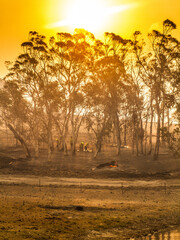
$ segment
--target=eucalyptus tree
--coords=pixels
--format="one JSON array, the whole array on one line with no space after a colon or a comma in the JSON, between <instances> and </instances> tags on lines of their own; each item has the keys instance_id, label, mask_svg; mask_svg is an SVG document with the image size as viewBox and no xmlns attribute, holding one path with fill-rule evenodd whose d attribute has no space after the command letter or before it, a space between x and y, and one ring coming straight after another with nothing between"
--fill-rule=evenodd
<instances>
[{"instance_id":1,"label":"eucalyptus tree","mask_svg":"<svg viewBox=\"0 0 180 240\"><path fill-rule=\"evenodd\" d=\"M146 113L144 113L146 116L146 121L145 119L146 124L145 129L146 127L145 136L145 147L147 144L147 137L149 137L149 145L148 154L150 155L152 151L152 146L153 126L153 122L155 114L155 107L154 100L155 94L153 90L153 84L154 84L152 79L153 75L153 67L151 63L152 53L148 51L148 47L149 47L145 42L140 31L135 31L133 35L132 42L132 53L133 53L135 57L133 58L135 71L133 69L132 74L138 78L136 82L140 81L140 84L144 83L144 93L146 93L147 94L142 94L145 96L144 101ZM147 123L149 123L149 132L147 129Z\"/></svg>"},{"instance_id":2,"label":"eucalyptus tree","mask_svg":"<svg viewBox=\"0 0 180 240\"><path fill-rule=\"evenodd\" d=\"M83 93L81 88L85 84L89 74L89 66L91 58L91 48L90 44L94 39L94 35L82 29L75 29L74 34L72 35L68 33L57 33L57 40L53 37L49 40L52 47L51 51L54 57L54 65L52 65L52 69L54 76L57 80L62 91L64 95L64 99L65 105L64 114L66 121L64 125L64 142L68 131L68 122L71 126L71 133L73 144L72 153L75 154L75 149L79 131L82 122L84 118L85 108L84 102L84 98Z\"/></svg>"},{"instance_id":3,"label":"eucalyptus tree","mask_svg":"<svg viewBox=\"0 0 180 240\"><path fill-rule=\"evenodd\" d=\"M96 64L96 74L101 81L105 83L105 88L108 96L109 106L109 113L112 119L116 134L117 144L117 152L120 156L121 140L121 134L120 129L122 124L123 114L123 106L125 101L126 95L126 85L128 86L130 84L129 77L126 71L126 56L128 52L128 46L130 45L130 41L122 38L120 36L113 33L107 33L106 31L104 42L104 56L99 59Z\"/></svg>"},{"instance_id":4,"label":"eucalyptus tree","mask_svg":"<svg viewBox=\"0 0 180 240\"><path fill-rule=\"evenodd\" d=\"M26 99L23 98L24 90L23 88L19 87L16 81L5 81L5 83L2 89L0 89L0 104L1 118L0 116L1 121L5 123L5 124L13 134L16 139L20 142L24 150L24 152L27 158L31 158L31 153L29 145L30 145L30 129L28 123L28 116L27 112L29 111L29 105Z\"/></svg>"},{"instance_id":5,"label":"eucalyptus tree","mask_svg":"<svg viewBox=\"0 0 180 240\"><path fill-rule=\"evenodd\" d=\"M145 44L143 39L139 39L140 32L136 31L133 35L133 37L130 42L130 45L127 57L126 71L128 72L130 81L130 85L127 92L126 96L127 106L128 116L130 120L131 118L131 123L129 124L131 128L130 130L132 134L131 133L132 140L131 138L132 144L132 150L133 154L136 146L136 154L138 155L140 151L139 148L139 144L141 149L141 154L143 154L144 148L144 128L143 123L144 119L145 103L147 100L147 93L145 98L145 89L144 84L142 80L142 72L141 67L138 63L138 59L142 56L143 48Z\"/></svg>"},{"instance_id":6,"label":"eucalyptus tree","mask_svg":"<svg viewBox=\"0 0 180 240\"><path fill-rule=\"evenodd\" d=\"M93 134L93 138L95 139L96 153L95 151L94 157L98 157L97 156L101 151L104 139L104 137L109 135L111 133L112 125L112 119L109 113L109 107L110 109L108 92L106 90L106 86L105 82L100 79L93 71L93 75L92 73L90 80L87 83L83 88L83 90L85 94L85 101L88 111L85 117L86 126L88 131Z\"/></svg>"},{"instance_id":7,"label":"eucalyptus tree","mask_svg":"<svg viewBox=\"0 0 180 240\"><path fill-rule=\"evenodd\" d=\"M137 58L137 64L141 67L140 76L145 84L149 89L150 107L151 111L150 138L150 154L152 149L152 122L153 118L157 119L156 142L154 152L154 159L158 158L160 143L160 130L164 128L165 110L167 106L168 99L172 98L171 99L171 106L169 105L170 108L174 105L173 96L173 90L172 86L173 78L173 69L175 58L173 53L177 51L178 41L170 35L171 31L177 27L173 22L169 20L165 20L163 23L163 27L162 32L154 30L149 34L150 41L150 45L144 50L142 44L138 38L140 36L140 32L135 32L134 37L134 52Z\"/></svg>"},{"instance_id":8,"label":"eucalyptus tree","mask_svg":"<svg viewBox=\"0 0 180 240\"><path fill-rule=\"evenodd\" d=\"M152 89L154 93L155 106L157 117L157 132L156 143L154 153L154 158L156 159L159 153L160 139L160 131L161 127L164 128L165 111L168 95L173 99L172 85L172 81L173 77L172 72L172 68L174 60L174 55L171 53L177 48L178 42L177 40L173 38L170 34L173 29L176 29L176 25L171 21L167 19L163 23L163 28L162 32L154 30L149 34L151 41L153 53L152 57L151 64L153 68L152 77L153 84ZM173 101L170 101L172 107L173 105Z\"/></svg>"},{"instance_id":9,"label":"eucalyptus tree","mask_svg":"<svg viewBox=\"0 0 180 240\"><path fill-rule=\"evenodd\" d=\"M40 35L36 32L29 32L29 38L27 42L22 43L22 47L25 53L19 55L13 66L14 67L9 68L9 73L6 77L12 81L15 79L19 86L20 86L24 89L24 93L23 97L28 100L30 106L28 114L29 118L29 124L31 128L31 133L33 137L33 142L35 150L35 155L38 156L39 147L39 143L40 139L42 140L41 136L45 137L43 140L47 143L48 149L48 158L51 159L51 152L53 148L52 129L53 131L53 113L55 112L60 100L60 93L57 82L53 79L50 73L49 69L49 65L51 61L51 55L49 51L48 46L45 42L45 36Z\"/></svg>"}]
</instances>

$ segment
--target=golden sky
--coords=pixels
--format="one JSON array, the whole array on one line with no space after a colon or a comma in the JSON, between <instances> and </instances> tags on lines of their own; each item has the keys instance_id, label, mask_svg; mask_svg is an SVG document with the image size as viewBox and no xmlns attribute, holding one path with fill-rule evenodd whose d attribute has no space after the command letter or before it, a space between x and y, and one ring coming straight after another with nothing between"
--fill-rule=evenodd
<instances>
[{"instance_id":1,"label":"golden sky","mask_svg":"<svg viewBox=\"0 0 180 240\"><path fill-rule=\"evenodd\" d=\"M26 41L29 31L36 31L49 37L55 35L56 32L73 32L74 28L83 28L94 33L97 38L102 37L104 32L113 32L122 36L123 37L131 37L131 35L135 30L139 30L146 35L150 29L154 27L155 28L167 18L173 21L177 24L178 29L174 31L174 36L180 38L180 0L0 0L0 77L4 77L6 70L4 63L6 61L14 61L17 56L21 53L21 48L20 46L23 41Z\"/></svg>"}]
</instances>

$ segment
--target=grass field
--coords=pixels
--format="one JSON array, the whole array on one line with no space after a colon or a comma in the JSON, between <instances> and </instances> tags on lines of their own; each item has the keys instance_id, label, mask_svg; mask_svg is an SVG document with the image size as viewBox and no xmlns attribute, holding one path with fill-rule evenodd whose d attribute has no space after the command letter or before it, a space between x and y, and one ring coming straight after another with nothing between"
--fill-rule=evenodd
<instances>
[{"instance_id":1,"label":"grass field","mask_svg":"<svg viewBox=\"0 0 180 240\"><path fill-rule=\"evenodd\" d=\"M171 227L180 225L180 187L170 187L165 190L163 187L155 187L149 188L145 187L117 188L106 187L102 188L74 187L71 186L67 187L27 185L21 184L18 185L10 184L11 185L1 184L0 199L0 239L12 239L16 240L23 239L127 239L144 235Z\"/></svg>"},{"instance_id":2,"label":"grass field","mask_svg":"<svg viewBox=\"0 0 180 240\"><path fill-rule=\"evenodd\" d=\"M142 236L158 231L171 228L177 228L180 224L180 192L179 159L171 159L169 154L162 154L159 160L154 162L150 158L143 156L136 157L129 154L128 150L124 150L120 158L114 155L103 155L103 153L96 159L93 158L91 153L78 153L74 158L70 154L67 156L55 151L52 161L48 162L45 157L41 156L41 158L28 161L22 158L18 149L10 148L8 151L2 150L0 156L0 240L19 240L24 239L35 240L52 239L56 240L77 239L95 239L137 239ZM99 164L104 163L111 160L118 160L118 168L105 168L93 171L91 169Z\"/></svg>"}]
</instances>

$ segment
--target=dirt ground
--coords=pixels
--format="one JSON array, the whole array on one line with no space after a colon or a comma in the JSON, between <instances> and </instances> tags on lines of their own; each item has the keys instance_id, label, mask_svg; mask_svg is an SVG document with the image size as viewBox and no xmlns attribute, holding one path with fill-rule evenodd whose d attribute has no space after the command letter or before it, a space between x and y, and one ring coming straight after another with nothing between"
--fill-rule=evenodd
<instances>
[{"instance_id":1,"label":"dirt ground","mask_svg":"<svg viewBox=\"0 0 180 240\"><path fill-rule=\"evenodd\" d=\"M46 155L43 151L40 159L25 160L19 148L10 148L0 150L0 239L12 239L16 240L27 239L54 239L58 240L75 239L143 239L139 237L158 231L176 228L180 225L180 159L175 159L170 155L164 152L162 152L158 161L154 161L149 157L142 156L136 157L130 154L129 149L122 149L121 157L117 158L113 148L109 155L102 152L100 156L96 159L93 158L93 153L78 153L74 158L70 154L64 157L62 153L55 151L51 161L47 161ZM100 164L112 161L115 160L119 163L117 168L108 167L100 169L91 170Z\"/></svg>"},{"instance_id":2,"label":"dirt ground","mask_svg":"<svg viewBox=\"0 0 180 240\"><path fill-rule=\"evenodd\" d=\"M78 177L83 178L89 177L94 178L149 178L167 178L180 177L180 158L175 158L167 151L161 151L158 160L153 160L152 156L147 155L147 156L142 155L136 156L131 154L131 149L127 148L122 148L121 155L117 158L116 151L116 147L107 147L97 158L93 158L94 152L77 152L75 156L71 155L70 150L67 156L64 156L64 154L55 150L52 155L52 159L49 161L47 161L47 153L44 151L41 152L39 158L35 158L30 160L26 160L21 148L19 147L15 147L0 149L0 174L28 174L40 176ZM100 164L106 163L113 161L117 161L119 167L115 168L106 167L102 169L97 169L93 172L92 169Z\"/></svg>"}]
</instances>

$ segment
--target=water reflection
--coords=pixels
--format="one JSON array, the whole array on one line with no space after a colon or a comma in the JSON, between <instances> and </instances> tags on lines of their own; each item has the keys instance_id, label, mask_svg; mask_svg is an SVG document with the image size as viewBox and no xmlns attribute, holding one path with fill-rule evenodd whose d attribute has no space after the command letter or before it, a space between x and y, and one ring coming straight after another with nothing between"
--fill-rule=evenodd
<instances>
[{"instance_id":1,"label":"water reflection","mask_svg":"<svg viewBox=\"0 0 180 240\"><path fill-rule=\"evenodd\" d=\"M131 239L134 240L180 240L180 229L177 230L169 231L168 231L160 233L156 233L152 235L149 235L145 237Z\"/></svg>"}]
</instances>

